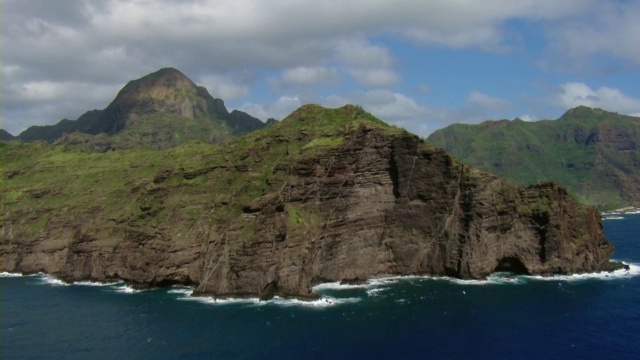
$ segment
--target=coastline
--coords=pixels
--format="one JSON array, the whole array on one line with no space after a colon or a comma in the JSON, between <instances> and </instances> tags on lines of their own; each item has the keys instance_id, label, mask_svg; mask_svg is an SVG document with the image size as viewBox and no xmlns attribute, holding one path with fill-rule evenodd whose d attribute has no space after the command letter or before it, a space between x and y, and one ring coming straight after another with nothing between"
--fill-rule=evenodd
<instances>
[{"instance_id":1,"label":"coastline","mask_svg":"<svg viewBox=\"0 0 640 360\"><path fill-rule=\"evenodd\" d=\"M269 299L262 299L255 296L230 294L219 296L213 296L195 293L195 287L189 285L175 284L163 286L152 286L140 287L123 281L111 282L105 282L81 281L67 282L45 273L24 274L7 272L0 272L0 278L39 277L42 285L59 286L75 286L108 287L115 292L125 294L134 294L146 291L163 290L170 294L177 295L176 299L180 301L191 301L211 305L227 305L232 304L265 305L269 304L287 306L296 305L314 307L325 307L357 302L359 298L349 297L345 298L335 297L336 293L347 291L364 290L368 296L375 296L389 286L400 282L413 281L443 281L463 286L504 285L522 285L532 281L554 281L569 282L589 280L613 280L640 276L640 264L611 260L615 263L622 265L615 270L566 275L560 274L546 276L538 275L528 275L503 272L496 272L484 279L462 279L444 276L416 275L384 275L355 283L347 281L342 282L338 281L320 283L312 287L312 296L305 297L295 296L286 297L277 295Z\"/></svg>"}]
</instances>

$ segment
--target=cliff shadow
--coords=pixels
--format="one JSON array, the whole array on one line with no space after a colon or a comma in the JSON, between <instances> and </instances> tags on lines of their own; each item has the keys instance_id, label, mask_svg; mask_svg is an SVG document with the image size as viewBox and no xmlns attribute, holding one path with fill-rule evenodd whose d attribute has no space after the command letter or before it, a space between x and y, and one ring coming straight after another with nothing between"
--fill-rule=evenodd
<instances>
[{"instance_id":1,"label":"cliff shadow","mask_svg":"<svg viewBox=\"0 0 640 360\"><path fill-rule=\"evenodd\" d=\"M507 272L519 275L530 275L530 273L526 267L521 260L516 257L503 257L499 262L493 272Z\"/></svg>"}]
</instances>

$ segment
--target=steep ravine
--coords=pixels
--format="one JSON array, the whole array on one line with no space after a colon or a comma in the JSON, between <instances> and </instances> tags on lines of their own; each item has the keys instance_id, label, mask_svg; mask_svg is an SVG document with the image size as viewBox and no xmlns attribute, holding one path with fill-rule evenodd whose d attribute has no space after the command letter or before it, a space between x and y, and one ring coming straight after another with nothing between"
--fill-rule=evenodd
<instances>
[{"instance_id":1,"label":"steep ravine","mask_svg":"<svg viewBox=\"0 0 640 360\"><path fill-rule=\"evenodd\" d=\"M255 137L212 154L215 161L188 170L178 166L157 172L152 182L128 189L136 209L129 214L116 216L96 207L95 213L79 217L52 216L35 238L17 224L27 211L4 206L0 270L29 273L44 271L68 281L88 280L103 281L118 279L141 285L186 284L196 286L196 293L216 296L313 297L312 286L325 281L362 281L378 276L419 274L481 279L497 270L546 275L612 270L623 265L609 261L614 248L604 235L599 214L592 208L577 203L561 188L551 183L523 188L455 161L442 150L423 143L418 137L399 130L391 130L364 120L354 121L320 142L312 122L329 112L358 119L362 111L352 106L333 110L310 107L301 109L281 123L256 133ZM91 223L99 220L110 224L94 232ZM295 122L306 125L294 131L285 131ZM53 214L68 211L55 208Z\"/></svg>"}]
</instances>

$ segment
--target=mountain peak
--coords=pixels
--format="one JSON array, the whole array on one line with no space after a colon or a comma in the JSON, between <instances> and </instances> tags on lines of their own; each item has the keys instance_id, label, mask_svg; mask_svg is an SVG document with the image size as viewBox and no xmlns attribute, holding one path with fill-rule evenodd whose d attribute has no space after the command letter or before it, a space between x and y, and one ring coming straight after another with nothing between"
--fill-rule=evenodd
<instances>
[{"instance_id":1,"label":"mountain peak","mask_svg":"<svg viewBox=\"0 0 640 360\"><path fill-rule=\"evenodd\" d=\"M130 139L123 147L130 147L139 144L156 148L164 148L173 146L193 137L211 143L220 143L248 132L264 127L264 123L249 115L239 111L230 114L221 99L213 98L204 87L198 86L182 72L174 68L169 67L161 69L135 80L129 81L118 93L114 99L105 109L89 111L75 121L65 120L55 125L29 128L19 135L20 140L29 141L41 139L52 142L67 134L78 132L93 135L104 133L108 135L114 135L126 132Z\"/></svg>"},{"instance_id":2,"label":"mountain peak","mask_svg":"<svg viewBox=\"0 0 640 360\"><path fill-rule=\"evenodd\" d=\"M158 95L164 90L177 90L197 92L197 87L185 74L174 68L168 68L163 68L157 71L147 75L139 79L130 81L120 92L120 94L134 94L141 96L147 93Z\"/></svg>"},{"instance_id":3,"label":"mountain peak","mask_svg":"<svg viewBox=\"0 0 640 360\"><path fill-rule=\"evenodd\" d=\"M587 118L602 118L613 114L615 114L599 108L593 108L581 105L574 108L568 110L558 119L567 119L574 118L578 119Z\"/></svg>"},{"instance_id":4,"label":"mountain peak","mask_svg":"<svg viewBox=\"0 0 640 360\"><path fill-rule=\"evenodd\" d=\"M198 109L193 109L197 104L199 99L198 88L188 77L178 70L173 68L164 68L136 80L130 81L118 94L110 106L115 106L125 109L129 112L145 114L160 112L165 112L188 118L195 118L198 114ZM204 110L203 107L205 101L201 101L200 107L200 111Z\"/></svg>"}]
</instances>

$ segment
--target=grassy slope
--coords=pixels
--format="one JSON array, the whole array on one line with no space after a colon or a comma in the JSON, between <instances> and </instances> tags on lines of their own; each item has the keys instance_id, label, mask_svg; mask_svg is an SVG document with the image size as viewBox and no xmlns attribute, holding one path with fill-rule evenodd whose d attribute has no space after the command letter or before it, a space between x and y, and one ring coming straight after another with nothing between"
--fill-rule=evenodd
<instances>
[{"instance_id":1,"label":"grassy slope","mask_svg":"<svg viewBox=\"0 0 640 360\"><path fill-rule=\"evenodd\" d=\"M66 145L50 145L43 142L25 143L0 143L2 155L2 214L3 236L9 231L24 232L30 236L46 236L54 239L63 238L66 231L89 233L106 245L123 238L120 233L128 231L153 238L159 229L172 224L166 237L177 240L193 241L192 231L200 231L203 223L212 229L229 228L241 220L242 208L250 205L264 195L276 193L287 183L289 175L284 171L274 171L278 166L289 165L324 148L340 146L347 132L365 122L368 127L385 127L391 132L401 131L387 125L353 105L331 110L309 105L301 108L281 122L249 134L222 147L215 146L198 141L191 141L168 150L134 149L101 153L88 153ZM251 226L243 228L250 234Z\"/></svg>"},{"instance_id":2,"label":"grassy slope","mask_svg":"<svg viewBox=\"0 0 640 360\"><path fill-rule=\"evenodd\" d=\"M527 185L552 180L564 185L580 201L605 209L625 206L632 202L621 183L621 178L640 176L637 165L640 164L638 150L621 153L614 148L597 141L592 135L600 132L604 129L615 129L638 136L640 121L636 118L614 114L602 110L580 107L570 111L558 120L547 120L536 122L525 122L517 119L513 121L504 120L487 122L477 125L456 124L433 133L428 140L436 145L444 148L459 160L504 177L518 184Z\"/></svg>"}]
</instances>

